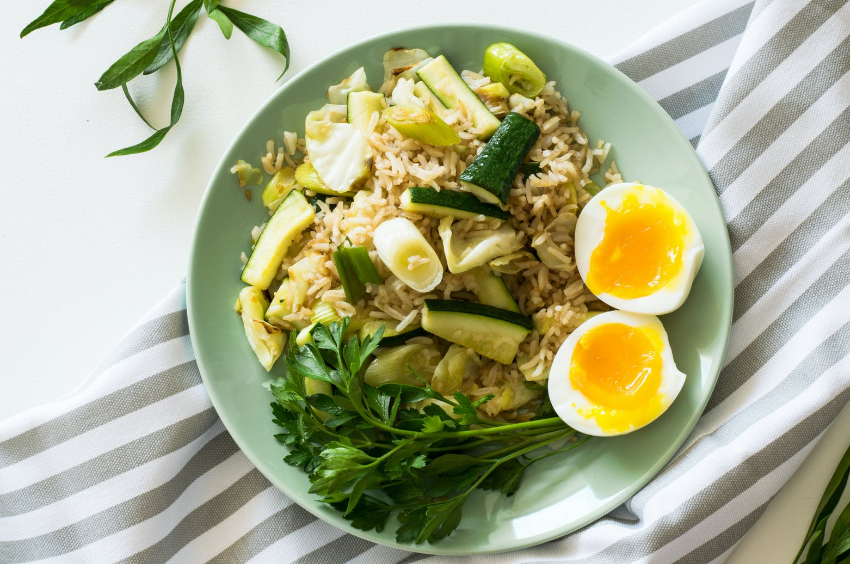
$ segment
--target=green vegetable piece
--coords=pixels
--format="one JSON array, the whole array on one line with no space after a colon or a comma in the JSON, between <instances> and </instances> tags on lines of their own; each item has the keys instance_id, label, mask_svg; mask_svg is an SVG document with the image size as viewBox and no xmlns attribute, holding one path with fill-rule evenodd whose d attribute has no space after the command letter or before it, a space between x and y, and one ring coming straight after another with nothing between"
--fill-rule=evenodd
<instances>
[{"instance_id":1,"label":"green vegetable piece","mask_svg":"<svg viewBox=\"0 0 850 564\"><path fill-rule=\"evenodd\" d=\"M297 185L295 177L295 168L287 166L283 168L274 175L263 191L262 196L263 205L268 208L275 210L280 203Z\"/></svg>"},{"instance_id":2,"label":"green vegetable piece","mask_svg":"<svg viewBox=\"0 0 850 564\"><path fill-rule=\"evenodd\" d=\"M505 117L496 131L478 156L461 174L459 178L464 187L484 201L495 204L506 204L513 183L522 163L541 133L538 126L534 122L515 112L511 112Z\"/></svg>"},{"instance_id":3,"label":"green vegetable piece","mask_svg":"<svg viewBox=\"0 0 850 564\"><path fill-rule=\"evenodd\" d=\"M346 257L342 252L342 249L339 249L332 254L332 258L337 270L347 301L352 305L356 303L365 296L366 292L365 286L356 275L356 273Z\"/></svg>"},{"instance_id":4,"label":"green vegetable piece","mask_svg":"<svg viewBox=\"0 0 850 564\"><path fill-rule=\"evenodd\" d=\"M359 280L363 283L382 284L383 282L375 267L367 250L362 246L350 246L339 249Z\"/></svg>"},{"instance_id":5,"label":"green vegetable piece","mask_svg":"<svg viewBox=\"0 0 850 564\"><path fill-rule=\"evenodd\" d=\"M532 162L524 162L521 167L522 172L525 176L529 176L541 173L541 164L538 162Z\"/></svg>"},{"instance_id":6,"label":"green vegetable piece","mask_svg":"<svg viewBox=\"0 0 850 564\"><path fill-rule=\"evenodd\" d=\"M471 219L481 215L502 220L506 220L511 216L497 205L482 202L471 193L456 190L444 189L438 190L428 187L410 187L402 194L400 205L406 211L441 218L452 216L458 219Z\"/></svg>"},{"instance_id":7,"label":"green vegetable piece","mask_svg":"<svg viewBox=\"0 0 850 564\"><path fill-rule=\"evenodd\" d=\"M501 83L512 93L518 93L528 98L534 98L541 92L546 82L546 76L535 64L530 58L510 43L496 43L489 46L485 51L483 63L483 71L492 81Z\"/></svg>"},{"instance_id":8,"label":"green vegetable piece","mask_svg":"<svg viewBox=\"0 0 850 564\"><path fill-rule=\"evenodd\" d=\"M383 115L387 122L404 135L421 142L435 146L450 146L458 144L460 140L459 134L436 114L422 107L411 105L404 106L390 106L383 111Z\"/></svg>"},{"instance_id":9,"label":"green vegetable piece","mask_svg":"<svg viewBox=\"0 0 850 564\"><path fill-rule=\"evenodd\" d=\"M586 192L592 196L596 195L603 189L596 183L592 181L584 185L583 187Z\"/></svg>"},{"instance_id":10,"label":"green vegetable piece","mask_svg":"<svg viewBox=\"0 0 850 564\"><path fill-rule=\"evenodd\" d=\"M313 314L309 320L314 324L318 323L329 324L335 321L339 321L341 318L334 307L330 304L321 300L319 300L312 306Z\"/></svg>"},{"instance_id":11,"label":"green vegetable piece","mask_svg":"<svg viewBox=\"0 0 850 564\"><path fill-rule=\"evenodd\" d=\"M364 381L371 386L376 388L388 384L399 384L422 387L433 375L441 355L434 345L418 344L408 344L383 350L368 367L364 375Z\"/></svg>"}]
</instances>

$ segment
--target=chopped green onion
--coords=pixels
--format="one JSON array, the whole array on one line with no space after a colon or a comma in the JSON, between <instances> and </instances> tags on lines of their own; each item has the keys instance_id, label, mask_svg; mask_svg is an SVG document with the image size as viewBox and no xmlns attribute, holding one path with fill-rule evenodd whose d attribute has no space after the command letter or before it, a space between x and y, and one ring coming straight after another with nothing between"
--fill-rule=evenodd
<instances>
[{"instance_id":1,"label":"chopped green onion","mask_svg":"<svg viewBox=\"0 0 850 564\"><path fill-rule=\"evenodd\" d=\"M546 76L534 63L528 56L509 43L496 43L489 46L485 52L483 63L483 71L492 81L501 83L512 93L518 93L528 98L534 98L540 93L546 82Z\"/></svg>"},{"instance_id":2,"label":"chopped green onion","mask_svg":"<svg viewBox=\"0 0 850 564\"><path fill-rule=\"evenodd\" d=\"M378 284L382 284L383 282L374 265L365 247L361 246L352 246L341 248L340 250L359 280L364 283Z\"/></svg>"},{"instance_id":3,"label":"chopped green onion","mask_svg":"<svg viewBox=\"0 0 850 564\"><path fill-rule=\"evenodd\" d=\"M359 279L340 248L332 254L332 258L337 270L348 303L355 305L366 293L365 286Z\"/></svg>"},{"instance_id":4,"label":"chopped green onion","mask_svg":"<svg viewBox=\"0 0 850 564\"><path fill-rule=\"evenodd\" d=\"M365 283L379 284L383 282L374 266L368 253L363 246L341 247L333 253L332 257L337 269L347 300L351 304L356 304L366 293Z\"/></svg>"},{"instance_id":5,"label":"chopped green onion","mask_svg":"<svg viewBox=\"0 0 850 564\"><path fill-rule=\"evenodd\" d=\"M527 176L525 177L541 173L541 164L538 162L524 162L521 167L523 175Z\"/></svg>"},{"instance_id":6,"label":"chopped green onion","mask_svg":"<svg viewBox=\"0 0 850 564\"><path fill-rule=\"evenodd\" d=\"M459 134L436 114L422 107L410 105L392 106L383 111L383 115L387 122L402 134L421 142L435 146L450 146L458 144L460 140Z\"/></svg>"},{"instance_id":7,"label":"chopped green onion","mask_svg":"<svg viewBox=\"0 0 850 564\"><path fill-rule=\"evenodd\" d=\"M276 207L289 193L292 189L296 187L295 168L287 166L283 168L275 174L265 188L262 194L263 205L268 208Z\"/></svg>"},{"instance_id":8,"label":"chopped green onion","mask_svg":"<svg viewBox=\"0 0 850 564\"><path fill-rule=\"evenodd\" d=\"M341 318L335 309L332 305L322 300L319 300L312 306L313 314L310 319L311 323L315 324L320 323L328 325L334 321L340 320Z\"/></svg>"},{"instance_id":9,"label":"chopped green onion","mask_svg":"<svg viewBox=\"0 0 850 564\"><path fill-rule=\"evenodd\" d=\"M586 192L592 196L597 195L602 189L596 182L590 181L582 187Z\"/></svg>"}]
</instances>

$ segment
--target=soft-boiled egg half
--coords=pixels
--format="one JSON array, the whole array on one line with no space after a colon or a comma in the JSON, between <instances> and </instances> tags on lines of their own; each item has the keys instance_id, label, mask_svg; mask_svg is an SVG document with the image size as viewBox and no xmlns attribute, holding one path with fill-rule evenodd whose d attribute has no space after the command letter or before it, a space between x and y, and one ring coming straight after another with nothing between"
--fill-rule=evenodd
<instances>
[{"instance_id":1,"label":"soft-boiled egg half","mask_svg":"<svg viewBox=\"0 0 850 564\"><path fill-rule=\"evenodd\" d=\"M663 190L650 186L632 183L623 183L606 187L587 203L578 218L575 235L575 250L577 267L588 288L602 301L615 308L630 312L659 315L671 312L681 306L687 297L704 255L703 241L693 220L681 204Z\"/></svg>"},{"instance_id":2,"label":"soft-boiled egg half","mask_svg":"<svg viewBox=\"0 0 850 564\"><path fill-rule=\"evenodd\" d=\"M610 311L591 318L578 327L564 342L554 358L548 383L549 398L554 409L561 419L579 432L597 436L612 436L628 433L649 424L665 412L680 392L686 376L676 368L665 329L659 319L654 316L616 311Z\"/></svg>"}]
</instances>

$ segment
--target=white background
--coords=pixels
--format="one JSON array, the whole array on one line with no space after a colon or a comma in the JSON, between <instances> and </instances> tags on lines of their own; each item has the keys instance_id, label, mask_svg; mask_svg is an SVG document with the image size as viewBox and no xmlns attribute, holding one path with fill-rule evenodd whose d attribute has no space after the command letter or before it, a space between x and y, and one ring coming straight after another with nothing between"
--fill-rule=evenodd
<instances>
[{"instance_id":1,"label":"white background","mask_svg":"<svg viewBox=\"0 0 850 564\"><path fill-rule=\"evenodd\" d=\"M202 16L191 38L181 52L187 101L182 119L158 149L145 155L104 159L105 153L140 141L151 133L129 108L119 89L100 93L92 85L106 68L135 44L159 31L165 16L167 1L120 0L89 21L63 32L52 26L19 40L19 31L46 7L48 0L9 3L0 19L0 147L3 197L0 201L0 297L0 419L64 395L76 387L141 316L184 277L196 211L211 172L234 135L256 108L280 85L273 82L281 70L282 58L251 43L237 29L226 43L215 24ZM400 2L354 1L231 0L228 4L272 20L285 28L293 54L289 78L315 61L371 35L413 25L455 21L509 25L561 38L603 57L611 55L665 19L692 4L695 0L550 0L533 4L513 0ZM729 561L734 564L790 561L834 464L850 440L850 410L775 501ZM173 65L151 77L134 81L130 90L158 127L166 124L174 78Z\"/></svg>"}]
</instances>

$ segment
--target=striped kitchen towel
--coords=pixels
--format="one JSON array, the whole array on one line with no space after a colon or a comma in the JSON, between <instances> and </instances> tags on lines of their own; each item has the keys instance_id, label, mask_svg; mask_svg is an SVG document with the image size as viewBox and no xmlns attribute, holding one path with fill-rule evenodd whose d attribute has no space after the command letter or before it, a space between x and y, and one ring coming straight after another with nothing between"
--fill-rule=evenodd
<instances>
[{"instance_id":1,"label":"striped kitchen towel","mask_svg":"<svg viewBox=\"0 0 850 564\"><path fill-rule=\"evenodd\" d=\"M692 140L716 185L728 223L734 253L736 296L732 337L722 376L703 418L674 460L623 508L576 533L538 547L518 552L467 559L477 563L586 562L592 564L722 562L797 467L850 396L850 60L850 3L826 0L705 0L636 43L613 62L657 99ZM99 370L74 395L0 423L0 562L167 562L381 563L449 561L374 545L319 521L273 488L236 448L210 405L192 357L182 285L135 327Z\"/></svg>"}]
</instances>

